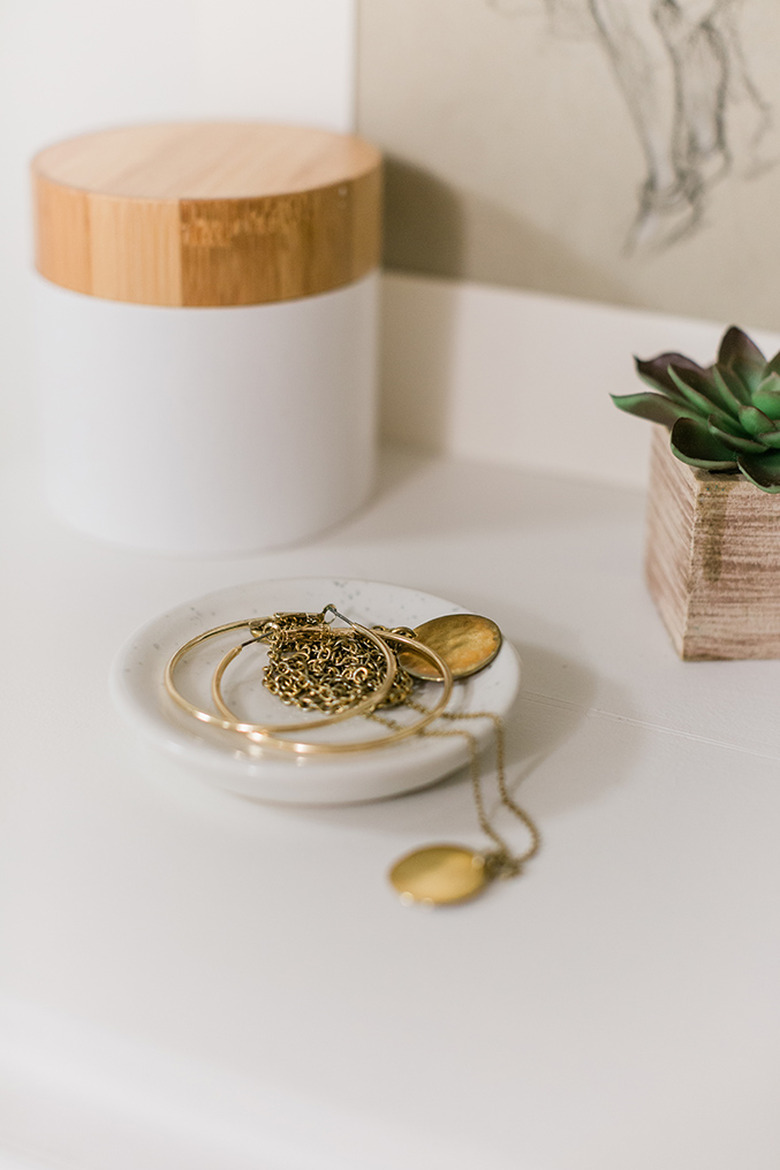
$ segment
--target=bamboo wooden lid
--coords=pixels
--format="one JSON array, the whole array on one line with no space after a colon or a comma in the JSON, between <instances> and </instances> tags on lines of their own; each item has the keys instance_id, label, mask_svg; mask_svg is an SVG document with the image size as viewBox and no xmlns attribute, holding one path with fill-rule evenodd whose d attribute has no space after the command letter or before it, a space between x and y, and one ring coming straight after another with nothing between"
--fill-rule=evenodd
<instances>
[{"instance_id":1,"label":"bamboo wooden lid","mask_svg":"<svg viewBox=\"0 0 780 1170\"><path fill-rule=\"evenodd\" d=\"M92 296L150 305L218 306L266 303L321 293L355 281L379 264L381 223L381 158L377 149L359 138L315 129L254 123L193 123L128 127L93 133L54 145L37 154L32 164L35 205L36 267L51 282Z\"/></svg>"}]
</instances>

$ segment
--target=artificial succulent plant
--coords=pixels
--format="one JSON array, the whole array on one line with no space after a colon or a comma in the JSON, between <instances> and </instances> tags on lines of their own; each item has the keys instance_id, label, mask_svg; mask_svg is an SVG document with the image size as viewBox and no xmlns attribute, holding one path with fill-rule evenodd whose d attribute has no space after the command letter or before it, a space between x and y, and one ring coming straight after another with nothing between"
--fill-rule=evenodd
<instances>
[{"instance_id":1,"label":"artificial succulent plant","mask_svg":"<svg viewBox=\"0 0 780 1170\"><path fill-rule=\"evenodd\" d=\"M742 330L732 325L724 334L715 364L706 368L677 353L665 353L645 362L635 358L638 375L656 391L611 397L620 409L669 427L671 451L683 462L712 471L739 472L764 492L780 492L780 352L768 362L759 348Z\"/></svg>"}]
</instances>

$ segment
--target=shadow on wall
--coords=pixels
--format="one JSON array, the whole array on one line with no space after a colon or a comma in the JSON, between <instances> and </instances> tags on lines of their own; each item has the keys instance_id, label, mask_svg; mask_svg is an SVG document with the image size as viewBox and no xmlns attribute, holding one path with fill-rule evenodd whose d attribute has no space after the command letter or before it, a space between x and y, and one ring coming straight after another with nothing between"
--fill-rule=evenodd
<instances>
[{"instance_id":1,"label":"shadow on wall","mask_svg":"<svg viewBox=\"0 0 780 1170\"><path fill-rule=\"evenodd\" d=\"M383 308L381 431L386 437L439 450L446 449L451 411L451 380L456 328L455 315L450 301L438 297L425 313L425 345L412 376L397 337L416 338L420 327L415 298L398 298L386 287ZM391 156L385 156L384 267L423 275L456 276L464 269L464 232L462 202L453 188L423 169ZM408 404L412 402L414 417L408 418ZM413 375L415 385L407 384Z\"/></svg>"},{"instance_id":2,"label":"shadow on wall","mask_svg":"<svg viewBox=\"0 0 780 1170\"><path fill-rule=\"evenodd\" d=\"M384 266L390 270L462 280L466 278L482 283L557 294L566 286L567 295L612 304L631 304L633 294L607 269L585 261L557 238L498 203L472 191L465 195L432 173L392 155L385 159L385 197Z\"/></svg>"},{"instance_id":3,"label":"shadow on wall","mask_svg":"<svg viewBox=\"0 0 780 1170\"><path fill-rule=\"evenodd\" d=\"M389 154L385 159L385 202L384 263L388 268L434 275L460 277L464 266L464 230L462 200L453 188L431 173Z\"/></svg>"},{"instance_id":4,"label":"shadow on wall","mask_svg":"<svg viewBox=\"0 0 780 1170\"><path fill-rule=\"evenodd\" d=\"M488 284L552 294L565 283L574 290L571 295L618 304L630 304L631 296L613 276L577 256L555 239L494 202L469 195L467 206L456 189L424 169L390 156L386 161L385 268L411 274L460 281L468 269L471 279ZM381 426L384 437L436 451L451 451L457 425L456 400L464 375L464 352L473 367L475 361L485 369L495 368L494 354L486 351L481 357L479 346L496 347L496 328L475 334L473 321L458 318L464 304L455 287L440 283L435 289L421 280L404 284L390 281L384 285ZM523 348L522 338L509 338L514 353Z\"/></svg>"}]
</instances>

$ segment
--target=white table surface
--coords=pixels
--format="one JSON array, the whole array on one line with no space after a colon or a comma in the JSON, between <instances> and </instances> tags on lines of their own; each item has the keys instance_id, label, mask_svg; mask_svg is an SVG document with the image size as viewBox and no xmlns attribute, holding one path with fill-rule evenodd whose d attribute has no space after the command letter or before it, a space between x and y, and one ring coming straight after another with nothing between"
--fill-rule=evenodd
<instances>
[{"instance_id":1,"label":"white table surface","mask_svg":"<svg viewBox=\"0 0 780 1170\"><path fill-rule=\"evenodd\" d=\"M2 702L0 1166L188 1170L475 1170L777 1170L780 1153L780 730L777 662L681 664L641 583L643 501L640 494L395 449L386 453L379 491L370 508L307 546L232 560L147 556L95 543L58 526L38 505L31 472L7 467L2 519ZM191 597L245 580L337 574L393 582L437 594L496 619L524 659L524 689L508 730L509 781L543 833L543 849L523 876L458 909L428 912L401 907L385 881L387 864L409 848L437 838L481 844L466 775L395 801L328 809L266 807L208 787L140 745L111 707L106 682L113 654L138 625Z\"/></svg>"}]
</instances>

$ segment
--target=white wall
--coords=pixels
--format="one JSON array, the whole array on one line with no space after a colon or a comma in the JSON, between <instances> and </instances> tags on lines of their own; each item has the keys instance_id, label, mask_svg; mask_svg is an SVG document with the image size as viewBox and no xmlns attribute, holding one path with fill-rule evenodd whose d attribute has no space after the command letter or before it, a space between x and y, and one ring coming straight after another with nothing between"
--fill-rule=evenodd
<instances>
[{"instance_id":1,"label":"white wall","mask_svg":"<svg viewBox=\"0 0 780 1170\"><path fill-rule=\"evenodd\" d=\"M538 469L560 475L645 487L652 425L618 411L609 394L628 394L642 388L634 372L633 354L646 359L662 352L683 352L705 366L714 360L723 329L715 323L513 289L389 273L384 282L383 430L386 437L465 457ZM751 329L751 335L769 357L780 348L780 336Z\"/></svg>"}]
</instances>

